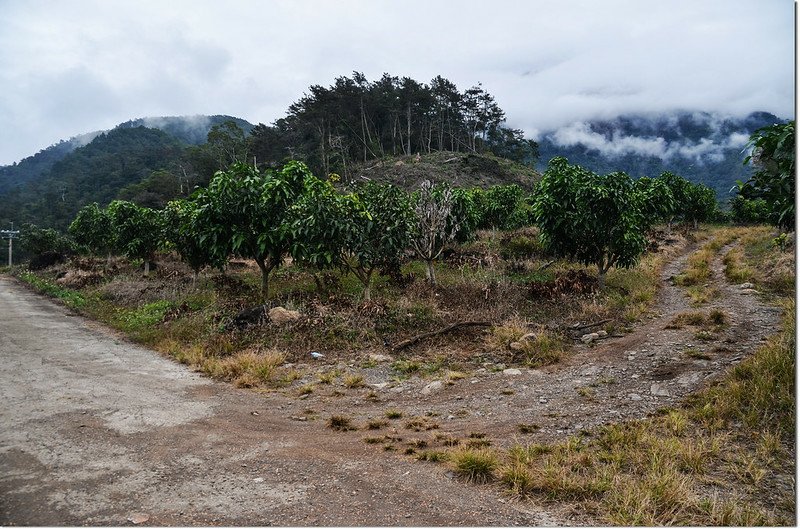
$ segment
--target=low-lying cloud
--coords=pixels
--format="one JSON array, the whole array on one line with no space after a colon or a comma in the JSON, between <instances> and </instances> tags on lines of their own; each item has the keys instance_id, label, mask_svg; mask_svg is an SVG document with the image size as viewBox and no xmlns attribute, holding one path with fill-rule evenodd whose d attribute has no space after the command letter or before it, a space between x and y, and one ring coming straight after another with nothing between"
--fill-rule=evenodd
<instances>
[{"instance_id":1,"label":"low-lying cloud","mask_svg":"<svg viewBox=\"0 0 800 529\"><path fill-rule=\"evenodd\" d=\"M680 157L693 160L702 165L705 161L718 162L724 160L726 151L744 148L750 136L742 132L735 132L725 135L717 130L711 136L693 140L686 138L670 141L658 136L642 136L626 135L617 129L605 134L595 131L589 122L575 122L545 135L547 139L556 145L563 147L581 146L598 151L601 155L611 158L633 155L656 157L666 161L675 157Z\"/></svg>"}]
</instances>

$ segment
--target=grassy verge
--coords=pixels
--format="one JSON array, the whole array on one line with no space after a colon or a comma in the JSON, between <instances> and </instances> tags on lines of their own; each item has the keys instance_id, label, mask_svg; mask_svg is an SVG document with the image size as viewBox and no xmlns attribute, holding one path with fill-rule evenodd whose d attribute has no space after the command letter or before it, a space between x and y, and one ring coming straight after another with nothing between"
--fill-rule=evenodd
<instances>
[{"instance_id":1,"label":"grassy verge","mask_svg":"<svg viewBox=\"0 0 800 529\"><path fill-rule=\"evenodd\" d=\"M735 270L749 269L747 276L760 289L771 293L784 310L781 330L714 385L688 399L680 409L663 410L657 417L606 426L568 440L549 444L515 444L505 450L440 449L432 453L432 459L422 455L418 459L442 461L469 481L498 483L514 496L577 506L602 524L655 526L662 525L725 526L793 525L795 520L795 418L796 310L793 289L789 287L788 253L770 243L774 236L768 228L746 228L712 233L713 239L701 247L690 265L690 276L704 282L702 272L718 250L739 237L740 245L728 253L729 279L736 282L743 277ZM728 324L724 311L689 311L678 315L669 325L677 328L691 326L711 334Z\"/></svg>"}]
</instances>

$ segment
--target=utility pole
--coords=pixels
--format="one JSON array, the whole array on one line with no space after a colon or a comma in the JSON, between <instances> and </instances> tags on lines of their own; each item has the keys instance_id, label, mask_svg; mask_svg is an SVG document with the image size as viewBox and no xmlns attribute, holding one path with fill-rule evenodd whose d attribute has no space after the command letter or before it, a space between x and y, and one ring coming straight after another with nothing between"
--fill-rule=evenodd
<instances>
[{"instance_id":1,"label":"utility pole","mask_svg":"<svg viewBox=\"0 0 800 529\"><path fill-rule=\"evenodd\" d=\"M12 257L13 253L13 240L19 237L19 230L14 230L13 224L12 222L10 230L0 230L0 236L4 239L8 239L8 266L11 267L13 263Z\"/></svg>"}]
</instances>

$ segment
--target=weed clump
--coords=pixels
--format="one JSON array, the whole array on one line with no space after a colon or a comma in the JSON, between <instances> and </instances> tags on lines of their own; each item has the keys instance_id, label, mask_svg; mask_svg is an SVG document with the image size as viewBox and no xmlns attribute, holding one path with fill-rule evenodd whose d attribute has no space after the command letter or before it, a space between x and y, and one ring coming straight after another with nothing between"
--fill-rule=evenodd
<instances>
[{"instance_id":1,"label":"weed clump","mask_svg":"<svg viewBox=\"0 0 800 529\"><path fill-rule=\"evenodd\" d=\"M451 453L450 459L456 472L461 476L467 480L474 483L486 483L494 479L494 473L499 464L498 459L494 452L484 449L463 449Z\"/></svg>"},{"instance_id":2,"label":"weed clump","mask_svg":"<svg viewBox=\"0 0 800 529\"><path fill-rule=\"evenodd\" d=\"M356 428L352 423L351 419L345 416L335 415L329 418L328 423L328 427L335 430L340 431L344 431L355 430Z\"/></svg>"}]
</instances>

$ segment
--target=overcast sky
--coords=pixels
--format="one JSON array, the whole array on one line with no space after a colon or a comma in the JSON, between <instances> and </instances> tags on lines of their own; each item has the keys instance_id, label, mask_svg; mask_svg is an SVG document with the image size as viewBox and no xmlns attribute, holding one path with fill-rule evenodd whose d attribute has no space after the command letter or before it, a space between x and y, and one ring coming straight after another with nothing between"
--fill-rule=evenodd
<instances>
[{"instance_id":1,"label":"overcast sky","mask_svg":"<svg viewBox=\"0 0 800 529\"><path fill-rule=\"evenodd\" d=\"M230 114L255 122L272 123L312 84L330 85L335 77L360 70L372 81L385 72L426 82L440 74L464 89L481 82L507 113L508 124L532 135L582 120L634 112L654 112L682 109L741 115L761 109L789 119L794 113L794 8L792 0L603 0L581 1L506 0L456 1L415 0L165 1L56 1L0 0L0 164L9 164L63 139L139 117L165 115Z\"/></svg>"}]
</instances>

